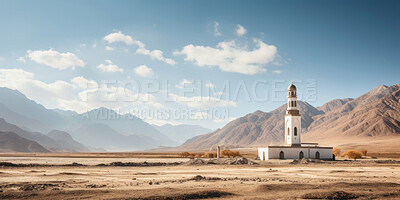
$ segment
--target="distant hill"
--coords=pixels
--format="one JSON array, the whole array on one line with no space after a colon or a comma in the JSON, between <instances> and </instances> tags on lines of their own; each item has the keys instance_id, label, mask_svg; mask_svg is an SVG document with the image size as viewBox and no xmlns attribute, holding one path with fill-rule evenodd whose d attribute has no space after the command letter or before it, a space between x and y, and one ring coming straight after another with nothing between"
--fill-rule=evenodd
<instances>
[{"instance_id":1,"label":"distant hill","mask_svg":"<svg viewBox=\"0 0 400 200\"><path fill-rule=\"evenodd\" d=\"M167 136L174 141L179 144L183 143L187 140L196 136L208 133L212 131L213 130L197 125L190 125L186 124L176 125L166 124L161 126L153 125L158 131Z\"/></svg>"},{"instance_id":2,"label":"distant hill","mask_svg":"<svg viewBox=\"0 0 400 200\"><path fill-rule=\"evenodd\" d=\"M74 152L77 150L69 145L63 142L58 142L54 140L48 136L42 133L38 132L32 132L24 130L13 124L11 124L6 121L2 118L0 118L0 131L11 132L15 133L19 136L26 139L37 142L37 143L50 150L55 151L69 151Z\"/></svg>"},{"instance_id":3,"label":"distant hill","mask_svg":"<svg viewBox=\"0 0 400 200\"><path fill-rule=\"evenodd\" d=\"M108 148L99 144L109 143L109 139L101 142L99 140L103 137L97 137L93 130L98 130L102 127L107 127L113 130L110 134L117 133L118 137L121 136L120 144L115 142L111 145L113 149L124 150L141 150L153 148L160 146L175 146L179 144L172 140L167 136L161 133L154 127L133 115L127 114L121 115L110 109L104 108L98 108L82 114L79 114L73 111L66 111L58 109L47 109L43 106L29 99L24 95L18 91L7 88L0 87L0 118L4 118L8 123L17 125L19 129L24 129L25 138L35 140L40 144L53 150L63 150L77 151L77 148L71 148L70 144L65 142L61 143L60 138L51 138L43 134L53 130L60 130L70 133L77 142L85 144L91 144L90 148L99 150ZM94 137L100 146L92 146L97 142L90 142ZM23 132L19 130L16 133L21 135ZM85 141L80 141L81 138L85 138ZM94 127L96 125L100 126L98 128ZM87 133L79 131L88 131ZM101 134L105 134L104 130ZM52 139L59 140L57 142ZM63 137L59 135L56 137ZM59 144L62 146L55 146Z\"/></svg>"},{"instance_id":4,"label":"distant hill","mask_svg":"<svg viewBox=\"0 0 400 200\"><path fill-rule=\"evenodd\" d=\"M318 142L331 145L342 144L357 145L357 142L362 140L366 146L366 141L374 141L378 138L389 138L387 141L383 139L379 141L381 146L384 146L383 142L390 143L391 138L400 136L400 83L389 87L382 85L355 99L350 98L333 100L318 108L316 108L305 102L299 102L300 110L302 117L302 141ZM267 146L271 144L279 144L283 142L284 126L284 115L286 108L286 104L275 110L267 113L261 111L257 111L235 120L229 123L224 127L208 134L197 136L187 141L182 145L172 149L177 150L205 150L215 148L217 145L229 147L252 147ZM397 144L388 144L395 148Z\"/></svg>"},{"instance_id":5,"label":"distant hill","mask_svg":"<svg viewBox=\"0 0 400 200\"><path fill-rule=\"evenodd\" d=\"M117 131L105 124L101 123L89 123L85 124L82 124L72 129L67 130L72 134L72 136L85 145L91 147L101 147L109 151L127 151L140 150L157 147L154 140L149 137L133 135L122 135Z\"/></svg>"},{"instance_id":6,"label":"distant hill","mask_svg":"<svg viewBox=\"0 0 400 200\"><path fill-rule=\"evenodd\" d=\"M54 130L46 134L48 136L58 143L68 147L68 149L72 149L76 152L89 152L90 150L86 147L72 138L70 134L64 131Z\"/></svg>"},{"instance_id":7,"label":"distant hill","mask_svg":"<svg viewBox=\"0 0 400 200\"><path fill-rule=\"evenodd\" d=\"M33 124L29 123L23 126L27 126L30 130L34 131L47 132L54 128L58 128L64 124L64 120L56 111L46 109L45 107L29 99L23 94L17 90L13 90L8 88L0 87L0 103L6 107L13 112L26 117L32 119L39 121L44 126L35 126L29 127ZM8 116L1 116L7 120ZM20 123L13 122L16 124L20 125Z\"/></svg>"},{"instance_id":8,"label":"distant hill","mask_svg":"<svg viewBox=\"0 0 400 200\"><path fill-rule=\"evenodd\" d=\"M48 150L36 142L29 140L19 136L18 134L12 132L8 132L0 131L0 152L39 152L43 153L45 152L49 152L49 150Z\"/></svg>"}]
</instances>

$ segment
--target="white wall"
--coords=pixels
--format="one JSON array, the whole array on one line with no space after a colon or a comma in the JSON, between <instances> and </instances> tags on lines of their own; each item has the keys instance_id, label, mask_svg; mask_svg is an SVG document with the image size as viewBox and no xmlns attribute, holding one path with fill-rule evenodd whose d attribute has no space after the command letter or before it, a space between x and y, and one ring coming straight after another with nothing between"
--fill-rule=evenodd
<instances>
[{"instance_id":1,"label":"white wall","mask_svg":"<svg viewBox=\"0 0 400 200\"><path fill-rule=\"evenodd\" d=\"M309 159L307 158L315 159L315 155L317 151L320 153L320 159L333 159L333 149L331 148L309 148L305 147L279 148L274 148L268 147L266 148L260 148L258 149L258 153L260 160L277 159L279 159L280 152L283 151L284 153L284 159L299 159L300 150L301 152L302 150L304 154L304 158ZM265 152L265 159L263 156L263 152Z\"/></svg>"}]
</instances>

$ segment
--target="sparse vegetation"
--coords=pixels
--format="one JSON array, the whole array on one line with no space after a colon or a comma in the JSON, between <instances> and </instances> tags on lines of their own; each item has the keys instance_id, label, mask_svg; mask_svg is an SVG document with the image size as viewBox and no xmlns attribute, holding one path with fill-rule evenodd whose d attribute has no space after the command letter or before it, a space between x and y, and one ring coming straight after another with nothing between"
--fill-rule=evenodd
<instances>
[{"instance_id":1,"label":"sparse vegetation","mask_svg":"<svg viewBox=\"0 0 400 200\"><path fill-rule=\"evenodd\" d=\"M334 153L335 157L339 157L341 155L340 152L341 154L341 149L336 147L334 148L333 149L333 155Z\"/></svg>"},{"instance_id":2,"label":"sparse vegetation","mask_svg":"<svg viewBox=\"0 0 400 200\"><path fill-rule=\"evenodd\" d=\"M241 156L239 151L224 150L221 152L222 157L223 156L230 157L237 157Z\"/></svg>"},{"instance_id":3,"label":"sparse vegetation","mask_svg":"<svg viewBox=\"0 0 400 200\"><path fill-rule=\"evenodd\" d=\"M342 154L342 157L345 157L356 160L357 159L362 158L362 153L359 151L353 150L349 150Z\"/></svg>"},{"instance_id":4,"label":"sparse vegetation","mask_svg":"<svg viewBox=\"0 0 400 200\"><path fill-rule=\"evenodd\" d=\"M367 150L360 150L360 151L362 155L363 156L367 156Z\"/></svg>"},{"instance_id":5,"label":"sparse vegetation","mask_svg":"<svg viewBox=\"0 0 400 200\"><path fill-rule=\"evenodd\" d=\"M189 157L192 155L188 152L183 152L179 154L181 157Z\"/></svg>"}]
</instances>

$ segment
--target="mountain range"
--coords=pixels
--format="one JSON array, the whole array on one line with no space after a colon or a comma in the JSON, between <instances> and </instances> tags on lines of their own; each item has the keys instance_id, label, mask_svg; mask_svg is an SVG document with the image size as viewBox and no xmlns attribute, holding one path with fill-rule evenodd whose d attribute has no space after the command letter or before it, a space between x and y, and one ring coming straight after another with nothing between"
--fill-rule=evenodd
<instances>
[{"instance_id":1,"label":"mountain range","mask_svg":"<svg viewBox=\"0 0 400 200\"><path fill-rule=\"evenodd\" d=\"M24 95L18 91L7 88L0 88L0 131L4 131L14 133L23 138L38 144L49 151L86 151L103 149L109 151L127 151L151 149L161 146L175 146L183 143L182 138L188 138L192 136L208 132L210 130L197 126L185 125L168 127L168 125L159 130L141 119L131 114L126 114L122 115L117 113L112 109L100 108L79 114L73 111L68 111L57 109L48 109L41 105L29 99ZM194 131L186 131L187 136L182 135L186 128L191 127ZM10 133L7 137L11 138Z\"/></svg>"},{"instance_id":2,"label":"mountain range","mask_svg":"<svg viewBox=\"0 0 400 200\"><path fill-rule=\"evenodd\" d=\"M320 107L316 108L306 102L298 101L302 122L302 141L317 142L327 145L346 145L361 146L358 142L378 148L378 144L373 143L378 140L380 146L384 146L388 143L391 147L399 149L393 140L399 140L400 132L400 84L397 85L389 86L382 85L357 98L336 99L326 103ZM284 139L284 119L286 104L270 112L257 111L244 116L232 121L222 128L210 133L198 136L190 139L180 146L169 150L205 150L214 149L218 146L223 146L227 148L267 146L273 144L281 144Z\"/></svg>"},{"instance_id":3,"label":"mountain range","mask_svg":"<svg viewBox=\"0 0 400 200\"><path fill-rule=\"evenodd\" d=\"M217 145L227 148L253 148L270 145L281 144L284 138L284 117L286 109L286 104L270 112L257 111L246 115L230 122L225 126L214 131L195 125L172 125L168 124L161 126L151 125L131 114L120 114L111 109L100 108L79 114L75 112L56 109L49 109L29 99L18 91L0 87L0 152L7 152L85 152L93 150L122 151L128 151L154 149L173 151L194 151L215 149ZM302 122L302 142L318 142L322 145L347 146L358 148L366 147L381 150L399 149L396 144L400 141L400 84L390 86L382 85L355 99L349 98L332 100L319 107L315 107L306 102L298 101Z\"/></svg>"}]
</instances>

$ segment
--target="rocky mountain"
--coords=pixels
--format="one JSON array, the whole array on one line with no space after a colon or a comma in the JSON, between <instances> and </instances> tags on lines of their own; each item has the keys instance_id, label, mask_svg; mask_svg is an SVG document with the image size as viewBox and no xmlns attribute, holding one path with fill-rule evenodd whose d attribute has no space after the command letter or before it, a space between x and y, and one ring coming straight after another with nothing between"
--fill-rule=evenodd
<instances>
[{"instance_id":1,"label":"rocky mountain","mask_svg":"<svg viewBox=\"0 0 400 200\"><path fill-rule=\"evenodd\" d=\"M49 152L49 150L48 150L36 142L34 141L29 140L19 136L18 134L12 132L8 132L0 131L0 152L40 152L44 153L45 152Z\"/></svg>"},{"instance_id":2,"label":"rocky mountain","mask_svg":"<svg viewBox=\"0 0 400 200\"><path fill-rule=\"evenodd\" d=\"M71 149L76 152L89 152L90 150L86 147L72 138L72 136L68 133L64 131L54 130L46 134L48 136L58 143L68 147L68 149Z\"/></svg>"},{"instance_id":3,"label":"rocky mountain","mask_svg":"<svg viewBox=\"0 0 400 200\"><path fill-rule=\"evenodd\" d=\"M213 130L197 125L190 125L186 124L176 125L166 124L161 126L153 125L158 131L167 136L174 141L179 144L182 144L187 140L196 136L208 133L212 131Z\"/></svg>"},{"instance_id":4,"label":"rocky mountain","mask_svg":"<svg viewBox=\"0 0 400 200\"><path fill-rule=\"evenodd\" d=\"M318 108L316 108L305 102L299 102L300 110L302 117L302 141L322 142L325 144L332 144L332 141L348 142L349 137L359 137L351 141L366 140L375 140L376 138L400 136L400 83L389 87L382 85L355 99L350 98L333 100ZM257 111L235 120L229 123L224 127L208 134L198 136L190 139L181 146L176 148L176 150L194 150L215 148L216 145L232 147L249 147L266 146L272 144L278 144L283 142L284 112L285 114L286 104L275 110L267 113L261 111Z\"/></svg>"},{"instance_id":5,"label":"rocky mountain","mask_svg":"<svg viewBox=\"0 0 400 200\"><path fill-rule=\"evenodd\" d=\"M308 131L304 137L306 139L321 140L328 140L337 137L365 136L370 137L393 136L400 136L400 84L389 87L382 85L359 97L333 109L323 115L314 118L315 122L310 126Z\"/></svg>"}]
</instances>

